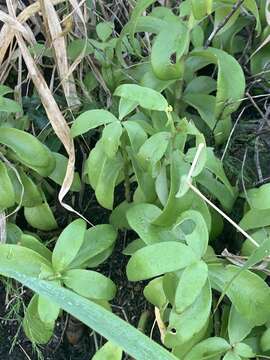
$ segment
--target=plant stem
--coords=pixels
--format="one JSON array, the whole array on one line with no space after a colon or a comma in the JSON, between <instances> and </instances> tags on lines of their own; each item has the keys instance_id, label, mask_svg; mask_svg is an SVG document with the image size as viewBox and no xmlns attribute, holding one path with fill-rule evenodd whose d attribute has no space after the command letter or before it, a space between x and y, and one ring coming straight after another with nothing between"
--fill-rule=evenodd
<instances>
[{"instance_id":1,"label":"plant stem","mask_svg":"<svg viewBox=\"0 0 270 360\"><path fill-rule=\"evenodd\" d=\"M128 203L132 202L131 201L130 181L129 174L129 163L127 155L126 150L123 150L122 153L124 161L124 180L125 194L125 198Z\"/></svg>"},{"instance_id":2,"label":"plant stem","mask_svg":"<svg viewBox=\"0 0 270 360\"><path fill-rule=\"evenodd\" d=\"M146 326L148 322L149 316L150 318L150 314L149 310L145 310L141 315L138 323L138 327L137 325L138 330L139 330L144 333L146 328Z\"/></svg>"}]
</instances>

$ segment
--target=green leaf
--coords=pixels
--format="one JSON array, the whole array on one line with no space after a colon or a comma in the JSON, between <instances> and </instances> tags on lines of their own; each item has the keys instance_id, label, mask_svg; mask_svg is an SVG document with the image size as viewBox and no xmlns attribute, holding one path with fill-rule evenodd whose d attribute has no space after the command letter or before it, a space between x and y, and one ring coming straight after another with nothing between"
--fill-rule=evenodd
<instances>
[{"instance_id":1,"label":"green leaf","mask_svg":"<svg viewBox=\"0 0 270 360\"><path fill-rule=\"evenodd\" d=\"M136 178L138 184L137 193L140 192L141 196L140 200L136 202L154 202L156 198L154 177L153 179L151 172L147 172L142 166L141 163L138 158L137 153L137 152L132 151L130 147L126 147L126 149L131 160L133 168ZM136 198L136 192L134 195L134 201Z\"/></svg>"},{"instance_id":2,"label":"green leaf","mask_svg":"<svg viewBox=\"0 0 270 360\"><path fill-rule=\"evenodd\" d=\"M69 269L80 268L87 267L89 260L100 254L106 250L111 248L114 244L117 237L117 233L113 226L108 224L101 224L93 227L87 230L86 229L84 240L73 262L69 265Z\"/></svg>"},{"instance_id":3,"label":"green leaf","mask_svg":"<svg viewBox=\"0 0 270 360\"><path fill-rule=\"evenodd\" d=\"M40 241L35 237L31 235L27 234L22 234L19 242L17 243L27 248L31 249L42 256L50 262L51 262L52 254L50 250Z\"/></svg>"},{"instance_id":4,"label":"green leaf","mask_svg":"<svg viewBox=\"0 0 270 360\"><path fill-rule=\"evenodd\" d=\"M53 170L55 166L54 158L52 154L48 148L44 145L35 137L30 134L20 130L13 128L5 128L1 127L0 130L0 142L8 147L13 151L17 158L21 163L38 172L40 175L45 176L49 175Z\"/></svg>"},{"instance_id":5,"label":"green leaf","mask_svg":"<svg viewBox=\"0 0 270 360\"><path fill-rule=\"evenodd\" d=\"M52 265L56 272L61 272L68 269L69 265L75 258L81 247L84 240L86 229L86 222L81 219L77 219L68 225L61 233L55 245L52 256Z\"/></svg>"},{"instance_id":6,"label":"green leaf","mask_svg":"<svg viewBox=\"0 0 270 360\"><path fill-rule=\"evenodd\" d=\"M67 49L67 54L69 59L73 61L77 59L79 56L83 56L83 57L93 54L94 50L93 46L91 44L88 40L82 39L75 39L70 42Z\"/></svg>"},{"instance_id":7,"label":"green leaf","mask_svg":"<svg viewBox=\"0 0 270 360\"><path fill-rule=\"evenodd\" d=\"M137 28L138 23L141 18L140 15L145 11L147 7L154 3L154 0L139 0L134 7L129 21L124 27L121 32L120 36L117 42L116 51L117 57L120 63L124 66L125 64L122 57L122 43L124 39L125 39L127 34L130 34L130 40L132 45L134 49L136 48L135 39L134 35ZM138 29L139 30L145 30L143 29ZM160 26L157 27L160 28Z\"/></svg>"},{"instance_id":8,"label":"green leaf","mask_svg":"<svg viewBox=\"0 0 270 360\"><path fill-rule=\"evenodd\" d=\"M18 245L0 244L0 250L1 268L5 269L5 272L15 268L20 274L30 276L39 277L41 272L41 267L47 268L48 272L51 268L51 265L49 261L42 256L36 252L30 249Z\"/></svg>"},{"instance_id":9,"label":"green leaf","mask_svg":"<svg viewBox=\"0 0 270 360\"><path fill-rule=\"evenodd\" d=\"M136 239L134 240L126 246L122 253L125 255L132 255L137 251L142 248L146 246L145 241L144 243L142 239Z\"/></svg>"},{"instance_id":10,"label":"green leaf","mask_svg":"<svg viewBox=\"0 0 270 360\"><path fill-rule=\"evenodd\" d=\"M38 295L34 295L29 304L26 311L25 316L23 320L23 328L26 335L32 342L39 344L46 344L50 339L53 334L54 326L54 321L50 322L44 322L40 319L38 311Z\"/></svg>"},{"instance_id":11,"label":"green leaf","mask_svg":"<svg viewBox=\"0 0 270 360\"><path fill-rule=\"evenodd\" d=\"M216 179L216 176L206 169L205 169L196 177L196 181L208 190L214 197L218 199L221 204L227 211L231 210L233 205L236 198L236 193L232 194L232 192L227 189L226 186Z\"/></svg>"},{"instance_id":12,"label":"green leaf","mask_svg":"<svg viewBox=\"0 0 270 360\"><path fill-rule=\"evenodd\" d=\"M177 22L172 21L164 27L156 37L153 46L151 53L151 62L154 74L161 80L169 80L180 79L183 75L184 67L183 62L181 58L186 52L188 48L189 44L189 32L184 22L179 21L179 18ZM173 64L171 60L171 55L175 55L175 63ZM170 35L168 38L168 32Z\"/></svg>"},{"instance_id":13,"label":"green leaf","mask_svg":"<svg viewBox=\"0 0 270 360\"><path fill-rule=\"evenodd\" d=\"M109 111L100 109L96 109L94 110L89 110L83 113L77 117L72 125L71 130L71 135L74 137L81 135L87 132L92 129L93 129L102 125L104 125L117 121L117 118L112 114Z\"/></svg>"},{"instance_id":14,"label":"green leaf","mask_svg":"<svg viewBox=\"0 0 270 360\"><path fill-rule=\"evenodd\" d=\"M122 358L122 349L118 346L111 342L108 342L100 348L95 354L92 358L92 360L121 360Z\"/></svg>"},{"instance_id":15,"label":"green leaf","mask_svg":"<svg viewBox=\"0 0 270 360\"><path fill-rule=\"evenodd\" d=\"M260 245L267 239L265 238L269 239L270 234L269 231L270 229L266 227L267 228L261 228L251 233L252 238ZM248 239L247 239L243 242L241 250L241 255L244 256L249 257L256 249L257 248L255 244L254 244Z\"/></svg>"},{"instance_id":16,"label":"green leaf","mask_svg":"<svg viewBox=\"0 0 270 360\"><path fill-rule=\"evenodd\" d=\"M270 225L270 209L261 210L253 208L246 212L239 224L240 227L244 230L249 230L256 229L268 226Z\"/></svg>"},{"instance_id":17,"label":"green leaf","mask_svg":"<svg viewBox=\"0 0 270 360\"><path fill-rule=\"evenodd\" d=\"M232 56L225 52L219 49L213 48L209 48L205 50L195 49L190 55L204 58L210 62L218 65L217 92L216 97L215 118L226 117L238 108L240 104L240 100L243 98L245 90L245 79L242 68L236 60ZM228 78L228 73L230 75Z\"/></svg>"},{"instance_id":18,"label":"green leaf","mask_svg":"<svg viewBox=\"0 0 270 360\"><path fill-rule=\"evenodd\" d=\"M235 192L230 183L227 177L223 168L223 164L221 160L216 157L212 148L207 147L206 150L207 154L205 167L213 173L220 180L221 180L233 197L234 195L235 197Z\"/></svg>"},{"instance_id":19,"label":"green leaf","mask_svg":"<svg viewBox=\"0 0 270 360\"><path fill-rule=\"evenodd\" d=\"M0 96L3 96L10 93L13 93L13 90L9 87L2 84L0 86Z\"/></svg>"},{"instance_id":20,"label":"green leaf","mask_svg":"<svg viewBox=\"0 0 270 360\"><path fill-rule=\"evenodd\" d=\"M135 328L95 303L76 294L66 289L57 286L54 283L21 275L20 273L16 271L16 266L6 271L0 261L0 272L15 279L39 294L48 297L63 309L109 340L120 346L127 353L138 360L176 360L176 358L166 350L151 340Z\"/></svg>"},{"instance_id":21,"label":"green leaf","mask_svg":"<svg viewBox=\"0 0 270 360\"><path fill-rule=\"evenodd\" d=\"M197 93L188 93L184 94L183 99L187 104L195 108L198 112L203 120L208 126L211 130L213 130L216 124L217 119L215 115L215 111L216 101L215 97L211 95L207 95L202 93L201 94Z\"/></svg>"},{"instance_id":22,"label":"green leaf","mask_svg":"<svg viewBox=\"0 0 270 360\"><path fill-rule=\"evenodd\" d=\"M112 123L105 126L104 131L103 129L101 141L102 142L104 151L109 158L113 158L117 152L120 145L120 140L122 133L122 127L120 121L116 121Z\"/></svg>"},{"instance_id":23,"label":"green leaf","mask_svg":"<svg viewBox=\"0 0 270 360\"><path fill-rule=\"evenodd\" d=\"M260 345L263 352L267 352L270 351L270 328L269 328L264 331L260 340Z\"/></svg>"},{"instance_id":24,"label":"green leaf","mask_svg":"<svg viewBox=\"0 0 270 360\"><path fill-rule=\"evenodd\" d=\"M240 270L238 267L229 265L225 267L219 264L209 264L209 275L212 287L220 291L224 291L227 288L226 295L227 295L238 312L248 321L254 325L261 325L270 319L270 310L268 305L267 305L270 299L270 290L267 284L257 275L247 270L242 271L238 276L236 276ZM231 280L235 277L236 277L232 283ZM231 282L228 288L226 286Z\"/></svg>"},{"instance_id":25,"label":"green leaf","mask_svg":"<svg viewBox=\"0 0 270 360\"><path fill-rule=\"evenodd\" d=\"M127 219L129 224L133 230L137 232L141 239L147 244L151 244L164 241L179 240L184 239L184 234L176 228L175 232L167 227L158 226L151 223L163 212L156 206L151 204L142 204L136 204L130 208L127 212Z\"/></svg>"},{"instance_id":26,"label":"green leaf","mask_svg":"<svg viewBox=\"0 0 270 360\"><path fill-rule=\"evenodd\" d=\"M165 273L182 269L196 261L196 258L192 250L187 246L178 242L171 241L169 242L163 242L147 246L139 250L132 256L127 265L127 276L130 281L138 281L147 279L164 274Z\"/></svg>"},{"instance_id":27,"label":"green leaf","mask_svg":"<svg viewBox=\"0 0 270 360\"><path fill-rule=\"evenodd\" d=\"M265 184L257 188L247 190L246 195L247 200L251 208L253 208L261 210L265 210L270 208L270 184Z\"/></svg>"},{"instance_id":28,"label":"green leaf","mask_svg":"<svg viewBox=\"0 0 270 360\"><path fill-rule=\"evenodd\" d=\"M34 46L29 46L28 48L31 55L37 57L37 58L44 57L53 58L53 53L52 48L48 47L47 48L48 44L44 45L46 44L38 42L33 45Z\"/></svg>"},{"instance_id":29,"label":"green leaf","mask_svg":"<svg viewBox=\"0 0 270 360\"><path fill-rule=\"evenodd\" d=\"M58 226L53 213L47 202L46 202L42 204L34 207L24 207L24 214L25 218L30 225L35 228L40 230L47 231L53 230L57 228Z\"/></svg>"},{"instance_id":30,"label":"green leaf","mask_svg":"<svg viewBox=\"0 0 270 360\"><path fill-rule=\"evenodd\" d=\"M6 243L9 244L17 244L20 240L23 233L21 229L15 224L10 222L9 221L6 225L6 236L7 234Z\"/></svg>"},{"instance_id":31,"label":"green leaf","mask_svg":"<svg viewBox=\"0 0 270 360\"><path fill-rule=\"evenodd\" d=\"M0 95L0 112L12 113L21 112L23 111L21 105L17 102L11 99L7 98L4 97Z\"/></svg>"},{"instance_id":32,"label":"green leaf","mask_svg":"<svg viewBox=\"0 0 270 360\"><path fill-rule=\"evenodd\" d=\"M159 200L163 206L165 206L168 200L169 192L168 186L167 171L166 166L167 165L163 164L157 177L155 183L155 189Z\"/></svg>"},{"instance_id":33,"label":"green leaf","mask_svg":"<svg viewBox=\"0 0 270 360\"><path fill-rule=\"evenodd\" d=\"M187 233L184 229L183 231L185 234L185 240L187 243L193 250L197 255L200 259L204 255L207 249L209 236L207 226L205 221L202 215L198 211L191 210L183 212L179 218L177 222L177 226L181 225L185 226L186 222L189 226L187 226Z\"/></svg>"},{"instance_id":34,"label":"green leaf","mask_svg":"<svg viewBox=\"0 0 270 360\"><path fill-rule=\"evenodd\" d=\"M214 358L225 353L226 351L230 349L230 345L225 339L218 337L211 337L207 339L206 339L195 345L191 351L184 357L184 360L201 360Z\"/></svg>"},{"instance_id":35,"label":"green leaf","mask_svg":"<svg viewBox=\"0 0 270 360\"><path fill-rule=\"evenodd\" d=\"M107 22L99 22L96 27L96 31L98 36L101 41L105 42L111 35L114 28L114 24L111 22L105 21Z\"/></svg>"},{"instance_id":36,"label":"green leaf","mask_svg":"<svg viewBox=\"0 0 270 360\"><path fill-rule=\"evenodd\" d=\"M95 76L92 72L88 72L85 76L83 80L84 84L85 85L87 90L90 92L94 90L97 86L98 85L98 81L97 81Z\"/></svg>"},{"instance_id":37,"label":"green leaf","mask_svg":"<svg viewBox=\"0 0 270 360\"><path fill-rule=\"evenodd\" d=\"M57 305L53 302L48 297L44 296L39 296L38 299L38 315L43 323L54 323L57 319L59 315L60 309L58 305Z\"/></svg>"},{"instance_id":38,"label":"green leaf","mask_svg":"<svg viewBox=\"0 0 270 360\"><path fill-rule=\"evenodd\" d=\"M253 324L251 323L237 311L235 307L232 304L230 311L228 326L228 331L230 343L233 344L237 343L245 339L247 336L251 331L253 327Z\"/></svg>"},{"instance_id":39,"label":"green leaf","mask_svg":"<svg viewBox=\"0 0 270 360\"><path fill-rule=\"evenodd\" d=\"M118 151L113 159L107 158L102 167L100 174L98 178L98 182L95 190L95 194L98 201L100 205L107 209L112 209L114 201L114 191L116 183L123 168L123 164L124 164L122 156ZM91 171L91 169L88 170Z\"/></svg>"},{"instance_id":40,"label":"green leaf","mask_svg":"<svg viewBox=\"0 0 270 360\"><path fill-rule=\"evenodd\" d=\"M258 35L260 35L261 31L261 23L260 19L259 10L257 5L256 0L245 0L244 3L245 8L249 10L254 16L256 19L256 30Z\"/></svg>"},{"instance_id":41,"label":"green leaf","mask_svg":"<svg viewBox=\"0 0 270 360\"><path fill-rule=\"evenodd\" d=\"M131 146L132 150L136 153L137 153L142 145L146 142L147 138L147 134L143 128L142 126L135 122L130 120L131 121L127 121L123 122L123 125L127 132Z\"/></svg>"},{"instance_id":42,"label":"green leaf","mask_svg":"<svg viewBox=\"0 0 270 360\"><path fill-rule=\"evenodd\" d=\"M110 246L112 247L105 249L105 250L94 257L93 257L89 260L88 261L85 265L87 268L92 268L96 267L101 264L112 254L114 246Z\"/></svg>"},{"instance_id":43,"label":"green leaf","mask_svg":"<svg viewBox=\"0 0 270 360\"><path fill-rule=\"evenodd\" d=\"M110 223L117 229L130 229L126 216L127 212L133 205L133 203L128 202L125 200L116 207L115 207L111 213L110 218Z\"/></svg>"},{"instance_id":44,"label":"green leaf","mask_svg":"<svg viewBox=\"0 0 270 360\"><path fill-rule=\"evenodd\" d=\"M53 171L49 176L49 178L59 185L62 185L64 180L68 163L68 159L63 155L62 154L53 152L53 157L54 155L56 165ZM79 192L81 188L81 181L78 173L76 172L75 171L74 178L70 190L72 191Z\"/></svg>"},{"instance_id":45,"label":"green leaf","mask_svg":"<svg viewBox=\"0 0 270 360\"><path fill-rule=\"evenodd\" d=\"M196 24L191 30L190 37L191 42L194 47L195 48L202 47L204 43L205 37L204 32L200 24Z\"/></svg>"},{"instance_id":46,"label":"green leaf","mask_svg":"<svg viewBox=\"0 0 270 360\"><path fill-rule=\"evenodd\" d=\"M234 347L234 352L238 355L245 358L252 358L256 356L253 351L251 347L248 345L244 343L237 343Z\"/></svg>"},{"instance_id":47,"label":"green leaf","mask_svg":"<svg viewBox=\"0 0 270 360\"><path fill-rule=\"evenodd\" d=\"M166 111L168 107L168 104L165 98L161 94L154 90L149 88L144 87L134 84L125 84L117 87L114 93L115 96L119 96L125 99L132 101L136 100L141 107L151 110Z\"/></svg>"},{"instance_id":48,"label":"green leaf","mask_svg":"<svg viewBox=\"0 0 270 360\"><path fill-rule=\"evenodd\" d=\"M22 169L18 169L18 175L19 173L20 182L14 171L12 169L9 173L9 175L12 181L14 190L15 192L15 196L16 202L22 206L31 207L37 206L42 204L43 200L41 192L30 176L26 175L24 171ZM23 192L23 197L22 194L22 190Z\"/></svg>"},{"instance_id":49,"label":"green leaf","mask_svg":"<svg viewBox=\"0 0 270 360\"><path fill-rule=\"evenodd\" d=\"M223 22L226 17L229 17L228 20L224 26L220 29L219 34L220 35L231 29L230 28L239 20L240 10L241 9L237 9L230 17L229 14L231 14L233 3L234 5L234 0L232 1L228 1L232 3L230 4L223 4L215 9L215 18L214 27L216 28L222 22Z\"/></svg>"},{"instance_id":50,"label":"green leaf","mask_svg":"<svg viewBox=\"0 0 270 360\"><path fill-rule=\"evenodd\" d=\"M223 360L241 360L241 357L236 354L232 351L231 350L227 352L224 357Z\"/></svg>"},{"instance_id":51,"label":"green leaf","mask_svg":"<svg viewBox=\"0 0 270 360\"><path fill-rule=\"evenodd\" d=\"M186 267L181 275L180 280L177 287L175 297L175 304L176 312L181 313L185 311L196 299L200 295L201 291L205 284L207 280L208 276L208 270L207 266L204 261L198 261Z\"/></svg>"},{"instance_id":52,"label":"green leaf","mask_svg":"<svg viewBox=\"0 0 270 360\"><path fill-rule=\"evenodd\" d=\"M179 192L180 187L182 183L182 176L188 174L190 167L188 163L184 161L183 157L179 151L174 151L171 155L170 177L171 181L170 184L170 190L168 200L162 212L153 222L154 225L170 227L175 225L179 217L184 211L192 209L199 211L203 215L206 222L209 229L211 220L210 214L206 204L202 199L191 191L188 191L184 196L180 197L176 197ZM181 169L181 172L178 170Z\"/></svg>"},{"instance_id":53,"label":"green leaf","mask_svg":"<svg viewBox=\"0 0 270 360\"><path fill-rule=\"evenodd\" d=\"M93 189L96 189L102 169L107 159L102 142L99 140L91 151L87 160L86 165L89 182Z\"/></svg>"},{"instance_id":54,"label":"green leaf","mask_svg":"<svg viewBox=\"0 0 270 360\"><path fill-rule=\"evenodd\" d=\"M131 112L138 106L138 102L136 101L129 100L124 98L120 98L119 105L119 119L121 120Z\"/></svg>"},{"instance_id":55,"label":"green leaf","mask_svg":"<svg viewBox=\"0 0 270 360\"><path fill-rule=\"evenodd\" d=\"M110 279L99 273L94 271L77 269L72 269L74 270L69 270L64 273L64 284L69 288L81 295L88 298L95 299L113 300L116 292L116 287L114 283Z\"/></svg>"},{"instance_id":56,"label":"green leaf","mask_svg":"<svg viewBox=\"0 0 270 360\"><path fill-rule=\"evenodd\" d=\"M147 164L151 164L152 168L164 155L171 139L171 134L168 132L160 132L156 134L147 139L146 141L141 147L138 154L139 158L145 162Z\"/></svg>"},{"instance_id":57,"label":"green leaf","mask_svg":"<svg viewBox=\"0 0 270 360\"><path fill-rule=\"evenodd\" d=\"M197 93L210 95L209 94L217 89L217 81L212 78L208 76L198 76L193 79L188 83L184 92L185 96L187 94L191 94Z\"/></svg>"},{"instance_id":58,"label":"green leaf","mask_svg":"<svg viewBox=\"0 0 270 360\"><path fill-rule=\"evenodd\" d=\"M192 11L193 15L196 20L200 20L204 17L211 14L212 10L212 8L213 0L191 0L192 7Z\"/></svg>"},{"instance_id":59,"label":"green leaf","mask_svg":"<svg viewBox=\"0 0 270 360\"><path fill-rule=\"evenodd\" d=\"M9 176L7 168L4 162L0 161L0 185L1 183L0 190L0 211L2 211L9 207L13 206L15 203L15 194L11 180Z\"/></svg>"},{"instance_id":60,"label":"green leaf","mask_svg":"<svg viewBox=\"0 0 270 360\"><path fill-rule=\"evenodd\" d=\"M144 289L144 295L149 302L155 306L161 309L164 307L167 302L167 299L163 289L163 277L159 277L159 278L154 279L148 283L148 284Z\"/></svg>"},{"instance_id":61,"label":"green leaf","mask_svg":"<svg viewBox=\"0 0 270 360\"><path fill-rule=\"evenodd\" d=\"M211 308L212 296L209 281L207 281L200 294L192 305L188 308L184 312L180 314L176 312L174 308L172 310L170 314L169 321L169 325L166 332L165 336L165 340L164 344L168 347L183 346L201 331L206 325L209 319Z\"/></svg>"}]
</instances>

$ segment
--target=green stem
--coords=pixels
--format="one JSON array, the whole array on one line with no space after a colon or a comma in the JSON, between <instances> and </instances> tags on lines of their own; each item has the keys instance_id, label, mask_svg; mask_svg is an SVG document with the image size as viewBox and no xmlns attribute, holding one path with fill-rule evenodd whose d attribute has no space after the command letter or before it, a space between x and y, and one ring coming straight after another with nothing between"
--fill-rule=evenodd
<instances>
[{"instance_id":1,"label":"green stem","mask_svg":"<svg viewBox=\"0 0 270 360\"><path fill-rule=\"evenodd\" d=\"M171 128L171 132L173 136L176 134L176 128L175 128L173 119L171 113L173 110L172 106L169 105L167 110L166 111L166 115L168 120L168 124L169 124Z\"/></svg>"},{"instance_id":2,"label":"green stem","mask_svg":"<svg viewBox=\"0 0 270 360\"><path fill-rule=\"evenodd\" d=\"M125 196L126 200L129 204L131 201L131 195L130 186L129 169L129 163L126 151L124 150L123 149L122 156L123 154L124 164L124 178Z\"/></svg>"},{"instance_id":3,"label":"green stem","mask_svg":"<svg viewBox=\"0 0 270 360\"><path fill-rule=\"evenodd\" d=\"M138 330L144 333L146 328L147 323L150 316L150 312L151 311L147 310L143 312L140 317L137 328L138 328Z\"/></svg>"}]
</instances>

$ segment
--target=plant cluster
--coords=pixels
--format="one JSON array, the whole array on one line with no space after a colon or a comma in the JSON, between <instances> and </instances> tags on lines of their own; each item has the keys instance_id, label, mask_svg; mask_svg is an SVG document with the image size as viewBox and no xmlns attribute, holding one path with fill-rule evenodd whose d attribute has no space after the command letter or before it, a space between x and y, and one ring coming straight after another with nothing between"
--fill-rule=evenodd
<instances>
[{"instance_id":1,"label":"plant cluster","mask_svg":"<svg viewBox=\"0 0 270 360\"><path fill-rule=\"evenodd\" d=\"M28 67L46 113L28 115L31 100L25 97L22 102L11 99L12 89L0 85L0 205L1 217L0 274L18 281L34 291L24 315L23 328L26 335L34 344L46 344L52 337L56 320L64 309L109 340L92 358L122 360L123 351L137 359L232 360L267 358L270 354L270 290L268 285L270 245L269 233L270 219L270 183L247 189L225 172L224 161L233 130L233 116L244 101L247 86L259 96L269 84L268 66L270 17L269 0L187 0L162 6L151 0L139 0L133 4L129 19L123 27L116 21L100 21L93 27L82 26L87 32L87 37L62 32L61 37L67 36L66 56L69 62L77 62L80 68L72 86L73 97L68 97L59 65L56 48L40 41L23 48L20 27L14 30L27 67L31 59L42 59L41 68L56 63L60 81L73 117L67 112L66 117L71 127L58 129L63 134L66 130L70 150L75 142L76 152L68 151L68 158L50 126L55 130L53 115ZM100 263L109 262L120 232L132 235L122 253L130 257L125 272L130 283L145 280L144 296L153 307L160 334L160 345L111 313L110 302L117 292L117 284L97 270ZM87 227L88 214L80 205L92 190L99 207L110 211L109 222ZM241 245L230 253L221 241L227 236L224 225L228 221L241 235ZM62 209L57 219L57 186L66 194L70 189L72 205L76 210L76 216ZM239 206L237 199L244 203L239 225L230 216ZM70 174L70 163L74 154L78 172ZM50 7L45 0L40 3L48 13ZM252 88L250 78L263 85ZM53 35L49 21L43 14L44 22ZM76 87L81 89L81 97L77 96ZM59 13L67 10L59 4ZM64 204L67 209L74 211L70 205ZM67 150L67 145L55 131Z\"/></svg>"}]
</instances>

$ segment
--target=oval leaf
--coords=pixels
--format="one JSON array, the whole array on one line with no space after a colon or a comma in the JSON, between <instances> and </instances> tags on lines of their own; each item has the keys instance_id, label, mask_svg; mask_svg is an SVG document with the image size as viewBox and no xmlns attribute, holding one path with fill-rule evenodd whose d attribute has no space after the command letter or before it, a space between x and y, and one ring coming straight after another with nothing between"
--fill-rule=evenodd
<instances>
[{"instance_id":1,"label":"oval leaf","mask_svg":"<svg viewBox=\"0 0 270 360\"><path fill-rule=\"evenodd\" d=\"M81 219L77 219L70 224L63 230L58 239L55 245L52 256L52 261L53 267L57 272L61 272L67 269L69 264L73 261L82 245L84 239L86 228L86 222Z\"/></svg>"},{"instance_id":2,"label":"oval leaf","mask_svg":"<svg viewBox=\"0 0 270 360\"><path fill-rule=\"evenodd\" d=\"M71 135L74 137L81 135L85 133L94 128L117 121L117 118L112 114L109 111L100 109L96 109L94 110L90 110L83 113L77 117L73 124L71 128Z\"/></svg>"},{"instance_id":3,"label":"oval leaf","mask_svg":"<svg viewBox=\"0 0 270 360\"><path fill-rule=\"evenodd\" d=\"M181 269L195 262L196 258L192 250L187 246L181 243L170 241L172 242L164 242L152 245L150 245L139 250L132 256L127 265L127 276L130 281L138 281L148 279L169 272Z\"/></svg>"},{"instance_id":4,"label":"oval leaf","mask_svg":"<svg viewBox=\"0 0 270 360\"><path fill-rule=\"evenodd\" d=\"M117 87L114 93L115 96L119 96L128 100L132 101L136 100L141 107L151 110L166 111L168 107L168 104L165 98L161 94L154 90L149 88L144 87L134 84L125 84Z\"/></svg>"},{"instance_id":5,"label":"oval leaf","mask_svg":"<svg viewBox=\"0 0 270 360\"><path fill-rule=\"evenodd\" d=\"M85 297L93 299L98 299L111 300L114 298L116 291L116 287L112 280L97 272L88 270L75 269L73 270L69 270L64 273L64 284L69 288L73 290L79 294Z\"/></svg>"}]
</instances>

